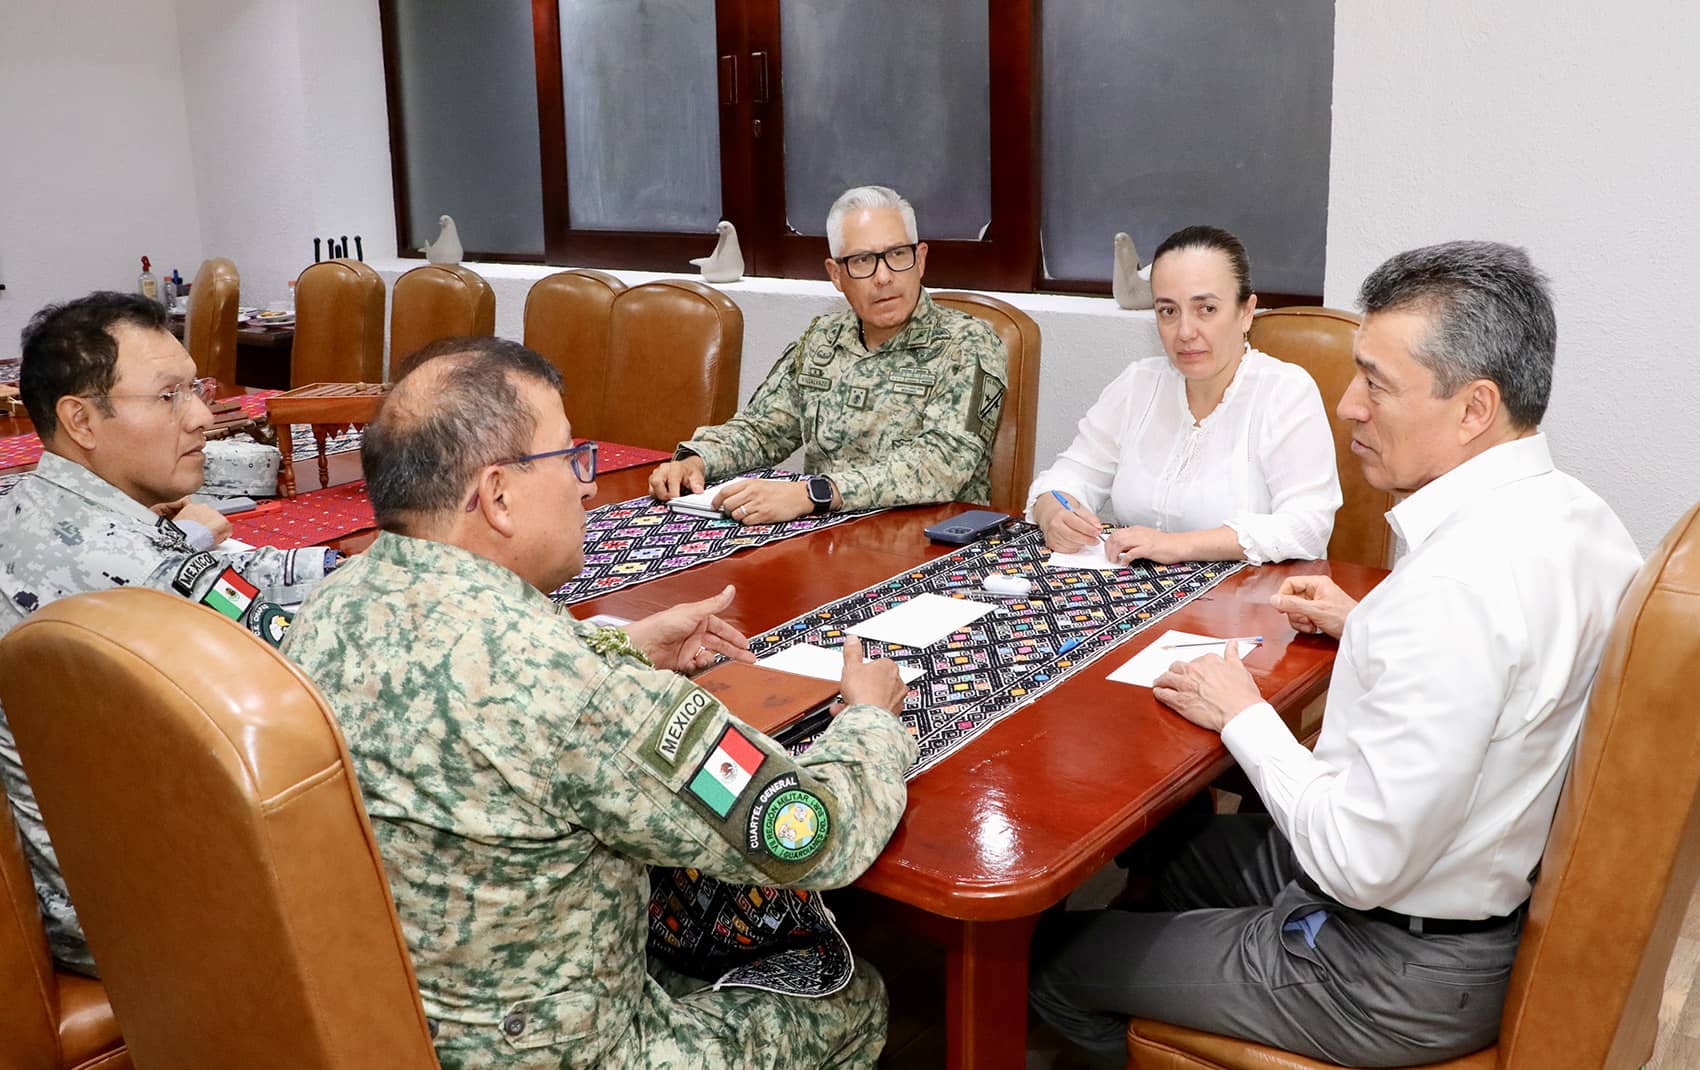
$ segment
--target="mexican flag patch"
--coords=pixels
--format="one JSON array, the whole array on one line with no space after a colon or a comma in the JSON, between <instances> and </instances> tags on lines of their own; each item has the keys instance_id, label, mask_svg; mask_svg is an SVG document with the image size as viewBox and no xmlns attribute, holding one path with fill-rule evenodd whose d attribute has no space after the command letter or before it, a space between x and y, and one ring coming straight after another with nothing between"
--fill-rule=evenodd
<instances>
[{"instance_id":1,"label":"mexican flag patch","mask_svg":"<svg viewBox=\"0 0 1700 1070\"><path fill-rule=\"evenodd\" d=\"M687 786L690 793L721 818L727 817L738 799L767 756L732 725L727 725L712 751Z\"/></svg>"},{"instance_id":2,"label":"mexican flag patch","mask_svg":"<svg viewBox=\"0 0 1700 1070\"><path fill-rule=\"evenodd\" d=\"M232 567L225 567L206 594L202 597L201 602L234 620L240 620L258 594L258 589L247 581Z\"/></svg>"}]
</instances>

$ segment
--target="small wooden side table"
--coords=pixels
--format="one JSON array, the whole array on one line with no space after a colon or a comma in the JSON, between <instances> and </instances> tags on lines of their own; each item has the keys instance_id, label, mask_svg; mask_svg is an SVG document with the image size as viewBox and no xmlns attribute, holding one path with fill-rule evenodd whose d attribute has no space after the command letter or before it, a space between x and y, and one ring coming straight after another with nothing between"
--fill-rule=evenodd
<instances>
[{"instance_id":1,"label":"small wooden side table","mask_svg":"<svg viewBox=\"0 0 1700 1070\"><path fill-rule=\"evenodd\" d=\"M362 427L374 416L389 388L388 384L348 383L314 383L270 397L266 402L269 422L277 432L281 461L279 473L279 494L284 497L296 497L296 484L293 467L293 440L290 428L291 424L309 424L319 449L318 470L322 487L329 484L326 444L330 435L347 426Z\"/></svg>"}]
</instances>

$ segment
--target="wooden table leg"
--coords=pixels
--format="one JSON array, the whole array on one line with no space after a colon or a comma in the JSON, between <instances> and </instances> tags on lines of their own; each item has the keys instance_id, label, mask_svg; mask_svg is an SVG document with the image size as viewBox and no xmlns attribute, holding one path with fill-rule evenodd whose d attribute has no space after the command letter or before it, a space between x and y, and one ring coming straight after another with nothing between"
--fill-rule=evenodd
<instances>
[{"instance_id":1,"label":"wooden table leg","mask_svg":"<svg viewBox=\"0 0 1700 1070\"><path fill-rule=\"evenodd\" d=\"M281 456L279 472L279 492L282 497L289 498L295 497L297 492L293 466L293 439L291 426L287 424L274 425L277 435L277 443Z\"/></svg>"},{"instance_id":2,"label":"wooden table leg","mask_svg":"<svg viewBox=\"0 0 1700 1070\"><path fill-rule=\"evenodd\" d=\"M318 470L321 488L329 486L329 480L327 447L328 439L334 429L328 425L315 424L310 426L318 449Z\"/></svg>"},{"instance_id":3,"label":"wooden table leg","mask_svg":"<svg viewBox=\"0 0 1700 1070\"><path fill-rule=\"evenodd\" d=\"M946 997L947 1067L957 1070L1021 1070L1025 1065L1029 947L1037 916L1004 921L990 922L956 922L958 932L946 950Z\"/></svg>"}]
</instances>

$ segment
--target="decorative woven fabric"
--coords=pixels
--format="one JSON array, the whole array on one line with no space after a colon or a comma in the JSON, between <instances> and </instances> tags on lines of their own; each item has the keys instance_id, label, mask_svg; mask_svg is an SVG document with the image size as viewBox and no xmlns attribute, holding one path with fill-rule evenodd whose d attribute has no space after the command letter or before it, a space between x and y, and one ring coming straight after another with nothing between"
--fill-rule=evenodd
<instances>
[{"instance_id":1,"label":"decorative woven fabric","mask_svg":"<svg viewBox=\"0 0 1700 1070\"><path fill-rule=\"evenodd\" d=\"M1156 564L1142 561L1117 571L1050 570L1042 533L1034 524L1016 523L997 534L814 610L751 639L750 648L760 659L801 641L833 649L841 646L848 628L924 593L993 602L998 608L924 650L871 640L864 641L865 656L884 656L925 671L910 687L902 718L919 743L919 757L907 775L912 778L941 761L983 731L1023 707L1130 638L1243 568L1244 562ZM1012 601L985 595L981 583L991 572L1026 577L1031 583L1030 596ZM794 742L793 750L806 750L809 739Z\"/></svg>"},{"instance_id":2,"label":"decorative woven fabric","mask_svg":"<svg viewBox=\"0 0 1700 1070\"><path fill-rule=\"evenodd\" d=\"M595 508L588 514L585 541L585 568L550 596L560 603L572 604L725 557L740 550L761 546L872 514L878 510L801 517L781 524L745 526L730 518L703 518L673 510L647 496ZM736 478L796 481L806 477L779 469L757 469Z\"/></svg>"}]
</instances>

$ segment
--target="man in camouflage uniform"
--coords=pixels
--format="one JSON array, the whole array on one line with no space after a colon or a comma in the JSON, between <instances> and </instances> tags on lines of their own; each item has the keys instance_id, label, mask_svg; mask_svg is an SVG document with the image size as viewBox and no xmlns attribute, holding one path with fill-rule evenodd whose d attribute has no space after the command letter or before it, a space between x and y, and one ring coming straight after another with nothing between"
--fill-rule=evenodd
<instances>
[{"instance_id":1,"label":"man in camouflage uniform","mask_svg":"<svg viewBox=\"0 0 1700 1070\"><path fill-rule=\"evenodd\" d=\"M717 493L714 505L747 525L777 523L813 513L954 500L989 502L989 465L1007 381L1007 354L992 328L970 315L935 305L922 288L927 246L918 240L913 208L886 186L855 187L839 197L828 216L828 275L851 305L845 312L818 317L777 362L744 409L723 425L700 427L651 478L650 490L660 501L755 468L776 464L801 447L810 479L799 482L745 480Z\"/></svg>"},{"instance_id":2,"label":"man in camouflage uniform","mask_svg":"<svg viewBox=\"0 0 1700 1070\"><path fill-rule=\"evenodd\" d=\"M326 549L228 551L213 549L230 531L228 522L211 508L185 501L202 483L204 433L213 420L195 382L193 361L167 329L161 307L137 295L99 293L38 312L24 332L20 391L45 449L37 467L0 500L0 636L44 604L74 594L130 584L177 592L237 619L276 645L289 618L279 605L299 602L335 562ZM96 971L5 716L0 710L0 770L34 880L53 957L66 968L93 975Z\"/></svg>"},{"instance_id":3,"label":"man in camouflage uniform","mask_svg":"<svg viewBox=\"0 0 1700 1070\"><path fill-rule=\"evenodd\" d=\"M304 606L283 648L325 692L349 744L445 1068L873 1067L885 1039L886 1001L880 977L863 962L845 989L815 1000L750 989L713 989L644 961L650 866L692 867L735 882L828 888L850 883L876 858L906 806L904 775L916 746L896 716L906 689L889 661L862 662L859 646L847 646L842 690L848 706L816 745L798 760L673 670L706 667L718 652L750 660L746 639L718 617L734 591L615 628L592 627L563 612L544 595L583 567L584 501L595 495L593 443L573 448L556 370L518 343L488 338L439 341L416 355L366 432L363 459L381 534L368 551L343 566Z\"/></svg>"}]
</instances>

